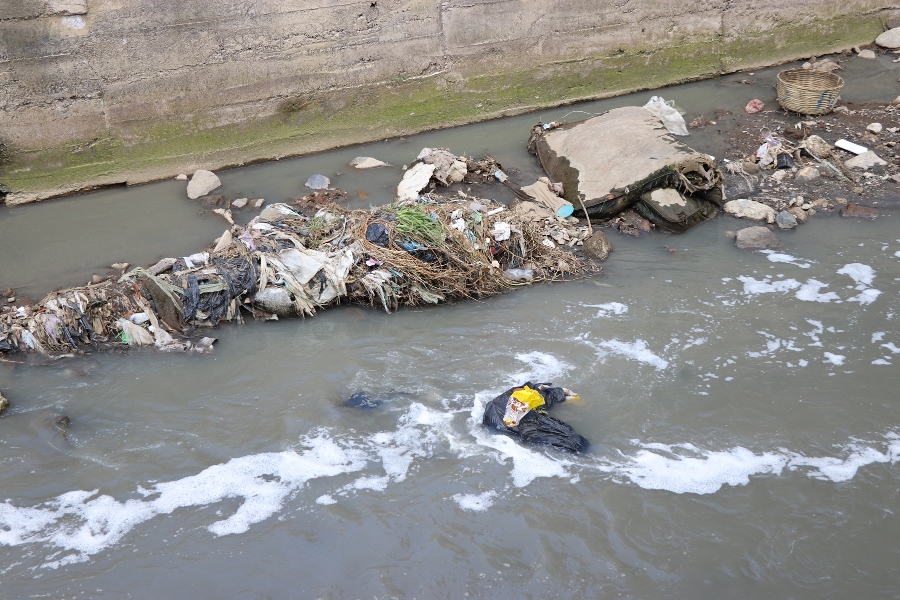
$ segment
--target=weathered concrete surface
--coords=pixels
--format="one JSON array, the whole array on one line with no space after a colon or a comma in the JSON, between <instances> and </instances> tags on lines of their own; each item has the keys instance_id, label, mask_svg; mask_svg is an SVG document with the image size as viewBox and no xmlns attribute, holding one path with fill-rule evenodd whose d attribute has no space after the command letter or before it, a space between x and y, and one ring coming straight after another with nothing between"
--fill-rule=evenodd
<instances>
[{"instance_id":1,"label":"weathered concrete surface","mask_svg":"<svg viewBox=\"0 0 900 600\"><path fill-rule=\"evenodd\" d=\"M581 99L593 98L832 51L875 39L885 18L900 13L882 0L711 0L693 4L674 0L622 0L606 3L584 0L373 0L362 1L310 0L0 0L0 142L7 144L13 160L0 167L0 181L13 189L9 202L27 201L86 187L124 181L135 183L199 168L217 168L483 119Z\"/></svg>"}]
</instances>

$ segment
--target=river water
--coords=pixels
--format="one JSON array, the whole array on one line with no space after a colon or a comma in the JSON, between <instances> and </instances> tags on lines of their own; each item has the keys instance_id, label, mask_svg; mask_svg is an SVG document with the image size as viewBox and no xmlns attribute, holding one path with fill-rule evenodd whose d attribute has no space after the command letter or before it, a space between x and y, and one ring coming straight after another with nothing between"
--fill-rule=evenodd
<instances>
[{"instance_id":1,"label":"river water","mask_svg":"<svg viewBox=\"0 0 900 600\"><path fill-rule=\"evenodd\" d=\"M213 355L191 356L141 352L100 354L47 366L0 366L0 388L15 404L0 421L0 589L4 598L519 598L745 598L900 597L900 418L897 410L900 355L900 213L884 211L875 222L818 215L795 231L778 233L786 247L777 253L740 252L729 234L747 223L722 216L681 235L610 236L615 249L600 275L589 280L531 287L484 301L387 314L366 308L338 307L306 320L222 326ZM162 183L0 211L0 287L19 287L37 296L58 285L82 282L111 262L149 263L160 256L193 252L224 227L183 198L183 183ZM277 200L302 195L301 184L313 172L335 175L354 155L372 155L399 165L430 144L477 155L489 151L527 183L538 167L523 151L529 123L561 117L568 108L222 173L225 193ZM583 399L552 409L594 443L581 457L522 445L480 427L481 409L494 394L528 379L553 382L579 391ZM703 110L746 104L747 90L735 76L663 90L663 95ZM333 176L359 206L389 200L398 170ZM346 407L342 400L360 389L389 398L373 411ZM648 99L646 93L573 108L591 112ZM56 413L72 418L67 440L52 432ZM717 140L709 133L688 142L715 155ZM870 76L865 64L846 78Z\"/></svg>"}]
</instances>

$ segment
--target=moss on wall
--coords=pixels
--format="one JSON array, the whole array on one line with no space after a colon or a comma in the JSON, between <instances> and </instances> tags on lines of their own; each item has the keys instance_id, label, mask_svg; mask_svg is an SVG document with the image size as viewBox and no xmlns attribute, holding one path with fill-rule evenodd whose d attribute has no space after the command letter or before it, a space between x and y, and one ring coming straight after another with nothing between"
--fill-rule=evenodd
<instances>
[{"instance_id":1,"label":"moss on wall","mask_svg":"<svg viewBox=\"0 0 900 600\"><path fill-rule=\"evenodd\" d=\"M279 105L275 115L241 125L205 129L196 124L162 124L126 139L108 138L93 140L74 146L12 156L7 164L0 166L0 180L13 190L8 203L26 202L87 188L124 182L137 183L172 176L178 171L232 166L472 122L578 101L606 97L795 59L842 49L872 40L882 29L877 16L862 16L853 20L846 17L799 26L785 26L727 41L718 36L656 49L631 48L608 56L595 56L543 65L537 69L468 75L443 75L336 93L340 97L294 98Z\"/></svg>"}]
</instances>

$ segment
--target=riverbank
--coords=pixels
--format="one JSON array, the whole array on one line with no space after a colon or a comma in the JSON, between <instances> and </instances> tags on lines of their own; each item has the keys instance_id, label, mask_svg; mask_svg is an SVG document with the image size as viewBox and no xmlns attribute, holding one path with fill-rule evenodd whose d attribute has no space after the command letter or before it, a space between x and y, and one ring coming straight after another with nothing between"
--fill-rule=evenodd
<instances>
[{"instance_id":1,"label":"riverbank","mask_svg":"<svg viewBox=\"0 0 900 600\"><path fill-rule=\"evenodd\" d=\"M201 99L186 107L184 114L131 117L106 107L84 120L71 115L78 103L58 107L68 123L58 131L89 129L66 141L42 143L35 147L26 131L41 130L43 123L23 107L20 120L36 120L28 129L12 119L6 138L14 125L23 131L9 143L11 160L0 168L0 179L11 191L6 200L11 206L109 186L132 185L163 179L200 168L219 170L449 127L692 81L794 60L815 53L835 52L872 41L891 11L877 10L868 13L787 24L777 18L778 26L762 32L739 27L723 36L724 21L714 31L707 22L689 39L649 43L620 40L623 44L590 55L566 56L536 65L506 58L487 73L471 66L440 69L429 67L419 76L387 78L364 85L337 85L332 88L274 98L262 106L220 108L205 117ZM18 109L10 108L8 114L16 117ZM243 95L250 86L243 86L237 93ZM457 58L468 65L471 57Z\"/></svg>"}]
</instances>

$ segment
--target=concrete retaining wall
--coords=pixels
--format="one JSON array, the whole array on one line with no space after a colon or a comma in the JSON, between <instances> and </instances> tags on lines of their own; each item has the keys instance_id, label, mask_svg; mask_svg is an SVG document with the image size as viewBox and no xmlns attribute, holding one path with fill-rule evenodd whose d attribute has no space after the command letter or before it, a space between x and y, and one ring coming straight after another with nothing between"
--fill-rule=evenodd
<instances>
[{"instance_id":1,"label":"concrete retaining wall","mask_svg":"<svg viewBox=\"0 0 900 600\"><path fill-rule=\"evenodd\" d=\"M13 158L0 168L0 180L14 190L10 202L28 201L94 185L143 181L202 166L212 167L305 152L496 116L579 99L602 96L822 53L873 40L893 9L887 0L701 0L695 3L676 0L255 0L0 0L0 138Z\"/></svg>"}]
</instances>

